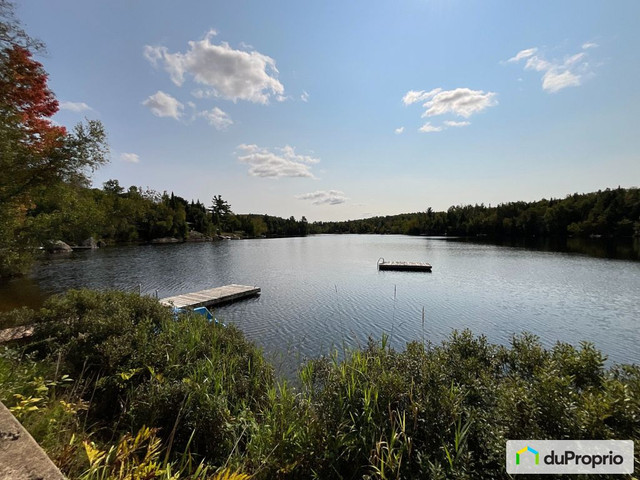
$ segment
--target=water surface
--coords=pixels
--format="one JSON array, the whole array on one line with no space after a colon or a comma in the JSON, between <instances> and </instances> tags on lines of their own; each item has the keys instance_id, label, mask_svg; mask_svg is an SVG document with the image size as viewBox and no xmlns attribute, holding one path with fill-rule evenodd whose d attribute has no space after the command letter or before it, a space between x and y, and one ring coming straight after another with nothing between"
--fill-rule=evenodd
<instances>
[{"instance_id":1,"label":"water surface","mask_svg":"<svg viewBox=\"0 0 640 480\"><path fill-rule=\"evenodd\" d=\"M577 254L420 237L352 235L322 236L299 238L264 239L192 244L116 247L46 258L36 267L30 277L0 284L0 309L22 304L37 305L50 294L80 287L100 289L115 288L164 297L232 283L261 286L262 296L219 308L215 315L229 323L234 323L269 352L286 352L287 359L324 354L334 345L365 343L368 336L378 337L388 332L392 344L401 348L407 341L424 339L439 342L456 329L468 328L496 343L507 343L512 334L527 330L539 336L547 347L559 341L577 344L582 340L590 341L607 354L611 362L640 363L640 262L590 257ZM380 256L388 260L431 262L434 272L377 272L376 262Z\"/></svg>"}]
</instances>

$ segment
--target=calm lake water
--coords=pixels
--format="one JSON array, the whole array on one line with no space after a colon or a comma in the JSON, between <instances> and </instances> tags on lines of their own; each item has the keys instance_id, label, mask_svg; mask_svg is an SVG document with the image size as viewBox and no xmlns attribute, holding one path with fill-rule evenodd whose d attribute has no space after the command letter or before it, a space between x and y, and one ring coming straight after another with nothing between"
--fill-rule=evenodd
<instances>
[{"instance_id":1,"label":"calm lake water","mask_svg":"<svg viewBox=\"0 0 640 480\"><path fill-rule=\"evenodd\" d=\"M610 362L640 363L640 261L597 258L577 254L420 237L343 235L230 241L212 243L117 247L50 257L39 263L30 277L0 284L0 308L5 310L16 305L39 305L49 294L80 287L137 291L139 283L144 294L167 296L233 283L261 286L262 296L219 308L215 316L236 325L268 352L279 352L289 364L307 356L325 354L332 347L366 342L368 335L379 339L383 333L389 334L392 345L402 348L407 341L424 339L439 342L456 329L468 328L496 343L507 343L512 334L527 330L539 336L547 347L559 341L577 344L582 340L590 341L608 355ZM427 261L433 265L433 273L405 272L377 272L376 262L380 256L388 260Z\"/></svg>"}]
</instances>

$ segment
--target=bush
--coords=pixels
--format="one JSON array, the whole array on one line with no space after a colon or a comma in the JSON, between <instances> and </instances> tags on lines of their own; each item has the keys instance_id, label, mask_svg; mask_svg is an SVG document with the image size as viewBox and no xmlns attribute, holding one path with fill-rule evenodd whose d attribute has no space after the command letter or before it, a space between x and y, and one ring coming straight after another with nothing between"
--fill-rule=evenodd
<instances>
[{"instance_id":1,"label":"bush","mask_svg":"<svg viewBox=\"0 0 640 480\"><path fill-rule=\"evenodd\" d=\"M234 327L221 327L199 315L181 315L176 319L170 310L153 299L120 292L94 292L81 289L50 299L41 310L31 349L45 362L58 364L61 371L81 380L85 399L91 402L88 418L96 438L106 440L112 439L115 431L121 434L138 431L145 425L157 428L159 437L174 450L184 451L189 443L192 450L215 464L223 463L237 440L234 425L237 417L250 416L267 402L267 393L274 383L273 371L256 347L245 340L241 332Z\"/></svg>"}]
</instances>

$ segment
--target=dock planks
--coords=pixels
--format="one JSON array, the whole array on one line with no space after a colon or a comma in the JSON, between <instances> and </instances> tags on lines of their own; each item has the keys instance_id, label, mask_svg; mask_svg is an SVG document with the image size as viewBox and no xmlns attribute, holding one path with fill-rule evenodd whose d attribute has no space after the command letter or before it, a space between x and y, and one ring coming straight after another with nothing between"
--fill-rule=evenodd
<instances>
[{"instance_id":1,"label":"dock planks","mask_svg":"<svg viewBox=\"0 0 640 480\"><path fill-rule=\"evenodd\" d=\"M162 304L169 306L174 306L180 308L188 308L207 307L239 300L260 294L261 290L259 287L233 284L211 289L164 298L159 300Z\"/></svg>"},{"instance_id":2,"label":"dock planks","mask_svg":"<svg viewBox=\"0 0 640 480\"><path fill-rule=\"evenodd\" d=\"M388 262L383 260L382 262L378 261L378 266L379 270L407 271L416 271L431 272L433 267L428 263L422 262L400 262L394 261Z\"/></svg>"}]
</instances>

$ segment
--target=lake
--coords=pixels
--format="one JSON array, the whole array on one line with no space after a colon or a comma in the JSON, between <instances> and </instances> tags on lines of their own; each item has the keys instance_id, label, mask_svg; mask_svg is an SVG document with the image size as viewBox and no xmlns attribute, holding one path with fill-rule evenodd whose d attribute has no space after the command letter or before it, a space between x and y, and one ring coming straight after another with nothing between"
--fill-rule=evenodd
<instances>
[{"instance_id":1,"label":"lake","mask_svg":"<svg viewBox=\"0 0 640 480\"><path fill-rule=\"evenodd\" d=\"M583 340L592 342L609 357L609 362L640 363L640 261L590 257L568 252L548 251L427 237L356 235L324 235L299 238L263 239L163 245L115 247L44 258L28 277L0 284L0 308L4 310L17 305L38 306L47 296L71 288L111 288L133 291L163 297L233 283L260 286L261 296L216 309L215 315L227 323L235 324L269 353L280 352L283 363L291 365L304 357L323 355L333 346L363 344L369 336L379 339L386 332L392 345L399 347L412 340L442 341L455 329L470 329L496 343L507 343L511 335L525 330L538 335L547 347L559 341L577 344ZM433 264L433 272L377 272L376 263L379 258L402 261L425 261Z\"/></svg>"}]
</instances>

